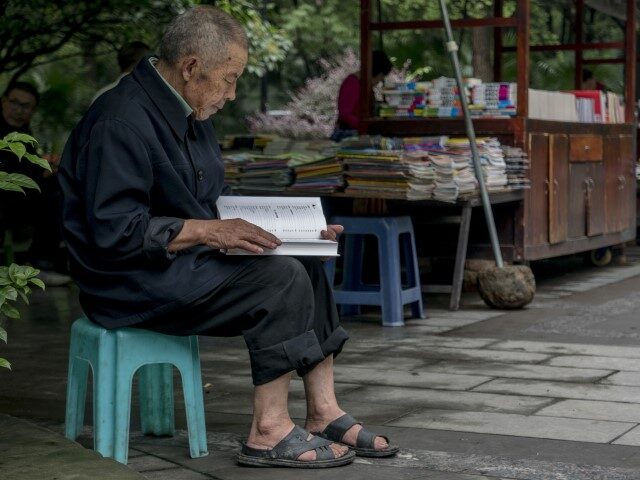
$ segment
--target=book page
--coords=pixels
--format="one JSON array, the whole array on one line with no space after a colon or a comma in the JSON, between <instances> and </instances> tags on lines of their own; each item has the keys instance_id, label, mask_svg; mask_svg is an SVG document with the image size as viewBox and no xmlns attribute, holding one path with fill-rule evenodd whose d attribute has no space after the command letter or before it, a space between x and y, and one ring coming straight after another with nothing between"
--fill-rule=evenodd
<instances>
[{"instance_id":1,"label":"book page","mask_svg":"<svg viewBox=\"0 0 640 480\"><path fill-rule=\"evenodd\" d=\"M240 196L220 196L217 203L220 219L229 219L240 218L259 226L273 234L282 240L291 239L321 239L321 231L327 228L319 197L262 197Z\"/></svg>"}]
</instances>

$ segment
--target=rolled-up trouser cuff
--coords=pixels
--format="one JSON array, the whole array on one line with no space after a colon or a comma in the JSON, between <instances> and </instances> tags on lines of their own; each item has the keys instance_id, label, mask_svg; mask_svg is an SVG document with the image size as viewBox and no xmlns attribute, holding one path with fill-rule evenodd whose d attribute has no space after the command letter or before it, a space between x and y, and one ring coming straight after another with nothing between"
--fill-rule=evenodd
<instances>
[{"instance_id":1,"label":"rolled-up trouser cuff","mask_svg":"<svg viewBox=\"0 0 640 480\"><path fill-rule=\"evenodd\" d=\"M325 356L314 331L310 330L289 340L262 349L249 351L254 385L261 385L269 382L293 370L299 371L301 370L308 371L323 360Z\"/></svg>"},{"instance_id":2,"label":"rolled-up trouser cuff","mask_svg":"<svg viewBox=\"0 0 640 480\"><path fill-rule=\"evenodd\" d=\"M341 352L345 342L349 339L347 332L339 325L320 346L323 354L323 360L332 354L334 358ZM296 370L298 375L302 377L311 371L319 362L314 363L316 364L308 365L304 365Z\"/></svg>"}]
</instances>

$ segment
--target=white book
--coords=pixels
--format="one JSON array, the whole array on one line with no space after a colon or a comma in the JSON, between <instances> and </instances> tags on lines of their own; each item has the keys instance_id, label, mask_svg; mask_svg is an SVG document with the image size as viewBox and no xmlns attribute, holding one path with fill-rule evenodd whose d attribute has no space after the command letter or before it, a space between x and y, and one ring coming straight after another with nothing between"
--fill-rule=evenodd
<instances>
[{"instance_id":1,"label":"white book","mask_svg":"<svg viewBox=\"0 0 640 480\"><path fill-rule=\"evenodd\" d=\"M331 256L338 256L337 248L339 243L323 239L320 232L327 229L326 220L323 213L320 197L266 197L244 196L221 196L216 203L220 220L239 218L256 225L278 237L283 243L275 249L264 249L263 255L316 256L326 257ZM249 252L239 249L229 249L225 254L232 255L255 255Z\"/></svg>"}]
</instances>

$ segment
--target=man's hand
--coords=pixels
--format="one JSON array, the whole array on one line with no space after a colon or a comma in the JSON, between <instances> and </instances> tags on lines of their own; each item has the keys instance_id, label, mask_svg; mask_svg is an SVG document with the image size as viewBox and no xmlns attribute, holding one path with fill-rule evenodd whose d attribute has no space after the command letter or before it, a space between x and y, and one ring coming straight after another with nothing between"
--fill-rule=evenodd
<instances>
[{"instance_id":1,"label":"man's hand","mask_svg":"<svg viewBox=\"0 0 640 480\"><path fill-rule=\"evenodd\" d=\"M280 245L281 241L274 235L253 224L241 219L230 219L226 220L186 220L181 232L169 245L169 251L177 251L198 244L204 244L214 249L231 249L238 248L256 254L262 254L265 248L273 249Z\"/></svg>"},{"instance_id":2,"label":"man's hand","mask_svg":"<svg viewBox=\"0 0 640 480\"><path fill-rule=\"evenodd\" d=\"M321 231L322 238L328 240L337 241L338 235L344 231L344 227L341 225L327 225L327 230Z\"/></svg>"}]
</instances>

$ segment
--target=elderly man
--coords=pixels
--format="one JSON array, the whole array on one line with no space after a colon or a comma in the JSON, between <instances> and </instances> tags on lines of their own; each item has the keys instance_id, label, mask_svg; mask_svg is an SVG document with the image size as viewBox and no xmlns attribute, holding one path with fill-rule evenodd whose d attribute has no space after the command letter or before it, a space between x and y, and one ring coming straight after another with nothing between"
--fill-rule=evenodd
<instances>
[{"instance_id":1,"label":"elderly man","mask_svg":"<svg viewBox=\"0 0 640 480\"><path fill-rule=\"evenodd\" d=\"M242 220L217 220L215 204L218 197L229 192L223 184L223 162L209 117L235 98L236 83L247 62L247 38L241 26L231 17L214 7L202 6L187 11L172 22L161 41L159 58L145 58L113 89L99 98L74 130L65 149L60 170L64 199L63 225L72 261L72 272L80 288L82 306L90 319L106 328L133 326L175 335L243 336L249 350L254 386L254 416L249 436L238 457L239 464L258 466L326 467L350 464L355 453L370 456L388 456L398 451L385 438L373 435L339 408L334 392L333 361L348 337L340 325L328 284L318 260L271 256L224 256L219 249L242 248L256 255L281 243L275 236ZM303 376L308 408L305 430L294 425L286 407L292 370ZM343 228L329 225L324 238L334 238Z\"/></svg>"}]
</instances>

